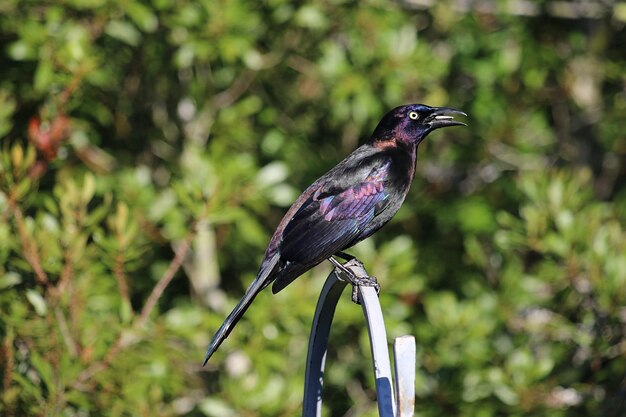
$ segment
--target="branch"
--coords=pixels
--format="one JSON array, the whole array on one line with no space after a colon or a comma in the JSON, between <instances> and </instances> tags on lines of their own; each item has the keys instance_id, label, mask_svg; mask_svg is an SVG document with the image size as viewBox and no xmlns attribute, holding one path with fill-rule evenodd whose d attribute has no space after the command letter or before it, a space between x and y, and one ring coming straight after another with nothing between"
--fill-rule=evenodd
<instances>
[{"instance_id":1,"label":"branch","mask_svg":"<svg viewBox=\"0 0 626 417\"><path fill-rule=\"evenodd\" d=\"M158 300L161 296L174 277L176 273L180 268L189 249L192 238L192 234L189 234L176 250L175 256L171 262L167 270L153 289L141 312L139 319L135 323L135 328L140 328L144 326L151 312L154 308Z\"/></svg>"},{"instance_id":2,"label":"branch","mask_svg":"<svg viewBox=\"0 0 626 417\"><path fill-rule=\"evenodd\" d=\"M189 250L194 235L191 231L182 243L178 247L175 252L175 255L168 268L153 289L144 306L139 317L134 323L131 329L131 333L144 327L152 311L167 287L171 282L181 266ZM73 385L75 388L79 389L96 374L106 369L121 350L129 345L137 339L133 337L129 337L128 331L123 331L122 330L102 361L96 362L79 374Z\"/></svg>"},{"instance_id":3,"label":"branch","mask_svg":"<svg viewBox=\"0 0 626 417\"><path fill-rule=\"evenodd\" d=\"M14 338L14 334L13 329L9 327L4 338L3 343L0 349L2 356L0 360L5 369L2 381L3 392L7 393L11 385L13 379L14 357L14 350L13 346ZM5 409L7 417L14 417L14 406L11 402L5 400Z\"/></svg>"},{"instance_id":4,"label":"branch","mask_svg":"<svg viewBox=\"0 0 626 417\"><path fill-rule=\"evenodd\" d=\"M245 93L255 78L256 74L251 71L244 71L233 83L229 88L215 95L213 102L215 108L224 108L229 106L236 101L239 97Z\"/></svg>"},{"instance_id":5,"label":"branch","mask_svg":"<svg viewBox=\"0 0 626 417\"><path fill-rule=\"evenodd\" d=\"M69 246L64 248L64 265L58 282L56 286L58 291L58 292L62 292L66 289L73 277L73 266L72 253Z\"/></svg>"},{"instance_id":6,"label":"branch","mask_svg":"<svg viewBox=\"0 0 626 417\"><path fill-rule=\"evenodd\" d=\"M9 198L9 203L15 219L25 259L26 259L33 269L37 282L43 286L48 287L50 283L47 275L42 267L40 257L36 245L30 238L27 232L23 214L17 204Z\"/></svg>"},{"instance_id":7,"label":"branch","mask_svg":"<svg viewBox=\"0 0 626 417\"><path fill-rule=\"evenodd\" d=\"M78 351L77 344L73 338L69 329L66 318L61 310L58 306L54 306L54 312L56 317L60 332L70 355L70 357L74 358L78 356Z\"/></svg>"},{"instance_id":8,"label":"branch","mask_svg":"<svg viewBox=\"0 0 626 417\"><path fill-rule=\"evenodd\" d=\"M115 258L113 271L117 281L118 285L119 292L123 302L127 304L129 308L131 305L129 293L128 282L124 269L124 253L120 251Z\"/></svg>"}]
</instances>

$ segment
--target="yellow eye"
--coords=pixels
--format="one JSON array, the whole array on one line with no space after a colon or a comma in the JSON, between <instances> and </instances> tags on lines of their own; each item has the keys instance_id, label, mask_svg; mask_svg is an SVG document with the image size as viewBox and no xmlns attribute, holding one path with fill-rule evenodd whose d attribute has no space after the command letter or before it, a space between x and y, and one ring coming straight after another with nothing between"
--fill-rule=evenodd
<instances>
[{"instance_id":1,"label":"yellow eye","mask_svg":"<svg viewBox=\"0 0 626 417\"><path fill-rule=\"evenodd\" d=\"M417 112L413 111L409 113L409 118L413 120L415 120L419 119L419 114Z\"/></svg>"}]
</instances>

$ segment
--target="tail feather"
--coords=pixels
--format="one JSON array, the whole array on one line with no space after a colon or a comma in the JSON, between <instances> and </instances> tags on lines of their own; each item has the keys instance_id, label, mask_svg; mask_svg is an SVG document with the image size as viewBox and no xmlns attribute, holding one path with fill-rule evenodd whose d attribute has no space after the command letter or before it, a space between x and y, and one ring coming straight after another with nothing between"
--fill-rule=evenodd
<instances>
[{"instance_id":1,"label":"tail feather","mask_svg":"<svg viewBox=\"0 0 626 417\"><path fill-rule=\"evenodd\" d=\"M301 275L305 272L311 268L311 265L305 265L293 262L287 262L284 266L276 276L275 280L272 286L272 292L275 294L283 289Z\"/></svg>"},{"instance_id":2,"label":"tail feather","mask_svg":"<svg viewBox=\"0 0 626 417\"><path fill-rule=\"evenodd\" d=\"M278 263L279 257L280 256L276 255L267 262L266 262L259 274L247 289L243 297L228 316L216 333L210 343L203 363L204 367L210 358L230 333L249 307L257 294L271 283L274 280L273 273Z\"/></svg>"}]
</instances>

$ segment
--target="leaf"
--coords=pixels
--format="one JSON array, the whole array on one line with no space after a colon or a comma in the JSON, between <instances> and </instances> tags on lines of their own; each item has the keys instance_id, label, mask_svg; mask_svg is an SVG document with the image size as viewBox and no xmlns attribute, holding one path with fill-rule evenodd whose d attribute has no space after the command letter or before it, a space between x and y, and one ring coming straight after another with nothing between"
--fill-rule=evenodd
<instances>
[{"instance_id":1,"label":"leaf","mask_svg":"<svg viewBox=\"0 0 626 417\"><path fill-rule=\"evenodd\" d=\"M12 287L21 283L22 282L22 278L18 273L14 272L7 272L1 277L0 278L0 290L6 289Z\"/></svg>"},{"instance_id":2,"label":"leaf","mask_svg":"<svg viewBox=\"0 0 626 417\"><path fill-rule=\"evenodd\" d=\"M46 387L50 394L56 393L57 388L55 383L54 385L54 371L51 363L45 361L42 357L39 352L34 352L31 356L31 361L35 370L41 378Z\"/></svg>"},{"instance_id":3,"label":"leaf","mask_svg":"<svg viewBox=\"0 0 626 417\"><path fill-rule=\"evenodd\" d=\"M27 178L25 178L18 184L14 192L14 198L18 201L25 197L31 190L32 183L31 179Z\"/></svg>"},{"instance_id":4,"label":"leaf","mask_svg":"<svg viewBox=\"0 0 626 417\"><path fill-rule=\"evenodd\" d=\"M8 132L9 132L12 126L11 116L12 116L16 108L16 102L12 95L8 92L0 88L0 137L2 137Z\"/></svg>"},{"instance_id":5,"label":"leaf","mask_svg":"<svg viewBox=\"0 0 626 417\"><path fill-rule=\"evenodd\" d=\"M8 55L13 59L17 61L23 61L33 59L36 57L35 51L32 45L23 40L18 41L13 43L8 47Z\"/></svg>"},{"instance_id":6,"label":"leaf","mask_svg":"<svg viewBox=\"0 0 626 417\"><path fill-rule=\"evenodd\" d=\"M145 32L150 33L154 32L158 26L158 20L157 16L153 13L151 9L144 5L138 2L134 1L128 4L126 11L131 19Z\"/></svg>"},{"instance_id":7,"label":"leaf","mask_svg":"<svg viewBox=\"0 0 626 417\"><path fill-rule=\"evenodd\" d=\"M15 144L11 149L11 160L13 167L14 165L15 170L19 170L21 168L23 160L24 160L24 152L22 146L19 144Z\"/></svg>"},{"instance_id":8,"label":"leaf","mask_svg":"<svg viewBox=\"0 0 626 417\"><path fill-rule=\"evenodd\" d=\"M114 228L116 232L120 234L124 233L128 224L129 214L129 209L127 205L123 202L119 202L117 206L116 215L114 223Z\"/></svg>"},{"instance_id":9,"label":"leaf","mask_svg":"<svg viewBox=\"0 0 626 417\"><path fill-rule=\"evenodd\" d=\"M287 178L288 174L288 166L283 162L277 161L271 163L260 169L256 177L256 181L260 186L265 187L269 187L282 182Z\"/></svg>"},{"instance_id":10,"label":"leaf","mask_svg":"<svg viewBox=\"0 0 626 417\"><path fill-rule=\"evenodd\" d=\"M26 297L33 307L38 315L43 316L47 313L47 304L43 297L34 289L28 289L26 292Z\"/></svg>"},{"instance_id":11,"label":"leaf","mask_svg":"<svg viewBox=\"0 0 626 417\"><path fill-rule=\"evenodd\" d=\"M210 417L232 417L238 414L225 402L219 399L215 398L206 398L199 403L198 408L205 416Z\"/></svg>"},{"instance_id":12,"label":"leaf","mask_svg":"<svg viewBox=\"0 0 626 417\"><path fill-rule=\"evenodd\" d=\"M86 204L90 202L94 195L96 186L95 177L89 173L84 176L83 186L81 196L83 204Z\"/></svg>"},{"instance_id":13,"label":"leaf","mask_svg":"<svg viewBox=\"0 0 626 417\"><path fill-rule=\"evenodd\" d=\"M37 67L34 78L34 87L37 91L42 92L46 91L51 85L53 81L54 75L54 68L52 62L48 60L42 60Z\"/></svg>"},{"instance_id":14,"label":"leaf","mask_svg":"<svg viewBox=\"0 0 626 417\"><path fill-rule=\"evenodd\" d=\"M305 5L298 10L295 17L296 22L303 27L314 29L323 29L328 25L328 21L324 13L317 7L313 5Z\"/></svg>"},{"instance_id":15,"label":"leaf","mask_svg":"<svg viewBox=\"0 0 626 417\"><path fill-rule=\"evenodd\" d=\"M121 41L131 46L137 46L141 38L140 32L131 24L127 22L116 20L112 20L106 25L105 29L105 33L112 37Z\"/></svg>"}]
</instances>

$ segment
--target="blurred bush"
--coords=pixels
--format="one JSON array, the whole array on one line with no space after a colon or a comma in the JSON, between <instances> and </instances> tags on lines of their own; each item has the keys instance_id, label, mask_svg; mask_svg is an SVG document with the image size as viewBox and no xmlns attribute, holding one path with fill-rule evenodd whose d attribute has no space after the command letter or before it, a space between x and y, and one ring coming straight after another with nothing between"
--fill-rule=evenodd
<instances>
[{"instance_id":1,"label":"blurred bush","mask_svg":"<svg viewBox=\"0 0 626 417\"><path fill-rule=\"evenodd\" d=\"M626 138L622 124L626 110L625 2L495 2L427 1L309 2L268 1L72 0L36 3L6 0L0 3L0 303L1 415L133 415L172 416L299 415L306 346L316 296L330 267L321 265L280 295L262 294L228 341L204 370L200 366L209 338L255 274L272 230L298 192L358 145L388 109L407 102L454 106L468 112L470 127L435 133L421 148L416 181L403 209L388 227L353 250L383 285L382 299L390 335L415 334L418 342L418 416L622 416L626 407ZM377 415L367 339L360 311L345 298L339 307L329 356L325 399L326 415Z\"/></svg>"}]
</instances>

